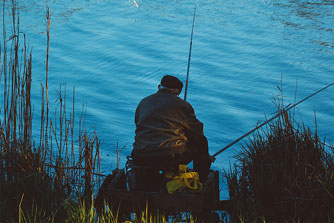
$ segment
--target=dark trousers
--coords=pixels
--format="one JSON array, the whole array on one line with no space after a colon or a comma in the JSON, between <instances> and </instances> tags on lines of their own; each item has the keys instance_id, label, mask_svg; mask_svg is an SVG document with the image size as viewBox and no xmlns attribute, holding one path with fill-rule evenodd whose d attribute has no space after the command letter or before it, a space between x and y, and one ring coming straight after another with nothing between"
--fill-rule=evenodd
<instances>
[{"instance_id":1,"label":"dark trousers","mask_svg":"<svg viewBox=\"0 0 334 223\"><path fill-rule=\"evenodd\" d=\"M193 162L194 171L198 172L200 177L200 181L203 182L205 181L209 172L211 164L211 160L208 151L208 143L207 138L203 135L189 130L185 132L188 140L186 152L180 154L176 154L172 155L165 159L163 163L167 163L171 166L178 168L178 164L183 164L188 165L192 160Z\"/></svg>"},{"instance_id":2,"label":"dark trousers","mask_svg":"<svg viewBox=\"0 0 334 223\"><path fill-rule=\"evenodd\" d=\"M205 181L209 172L211 164L211 161L210 156L208 152L208 143L207 139L204 135L200 135L194 132L188 130L187 132L186 130L186 135L188 139L187 150L188 151L183 154L180 155L184 157L184 164L188 164L189 162L193 161L194 170L199 173L200 177L200 179L203 183Z\"/></svg>"},{"instance_id":3,"label":"dark trousers","mask_svg":"<svg viewBox=\"0 0 334 223\"><path fill-rule=\"evenodd\" d=\"M156 157L143 157L133 156L132 163L138 166L145 167L153 167L159 170L178 170L178 164L183 164L188 165L192 160L193 162L194 171L198 172L200 177L200 181L203 182L205 181L209 172L211 164L211 160L208 151L208 142L206 138L203 134L199 134L190 130L185 131L188 141L186 147L186 152L174 154L166 156ZM173 149L177 151L176 147ZM184 148L184 145L181 146Z\"/></svg>"}]
</instances>

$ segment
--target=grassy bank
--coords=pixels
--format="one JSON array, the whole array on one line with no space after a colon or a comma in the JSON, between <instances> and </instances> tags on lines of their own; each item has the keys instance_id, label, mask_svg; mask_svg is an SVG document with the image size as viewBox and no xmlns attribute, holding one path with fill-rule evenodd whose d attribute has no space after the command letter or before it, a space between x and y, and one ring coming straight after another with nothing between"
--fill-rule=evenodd
<instances>
[{"instance_id":1,"label":"grassy bank","mask_svg":"<svg viewBox=\"0 0 334 223\"><path fill-rule=\"evenodd\" d=\"M231 169L225 172L227 178L230 196L233 206L231 217L232 222L334 222L334 148L325 144L319 139L316 129L314 134L310 129L303 125L300 126L294 122L292 114L284 113L275 121L266 127L267 128L254 134L247 144L244 145L240 153L236 155L237 163Z\"/></svg>"},{"instance_id":2,"label":"grassy bank","mask_svg":"<svg viewBox=\"0 0 334 223\"><path fill-rule=\"evenodd\" d=\"M60 86L58 98L50 100L48 83L49 75L49 44L52 39L50 33L52 27L50 10L46 10L46 40L45 81L41 86L41 109L38 114L40 126L34 126L39 132L39 139L33 138L32 133L33 117L31 95L32 71L32 54L26 43L26 38L19 28L19 16L15 0L3 2L3 33L0 45L0 84L1 88L0 111L0 222L122 222L126 220L115 207L105 206L101 213L97 213L94 203L94 189L98 189L103 178L100 169L100 141L96 132L90 133L85 130L84 118L85 108L82 109L82 114L77 117L75 110L75 88L68 93L65 86ZM285 113L264 129L253 135L237 155L237 163L223 174L227 178L231 203L230 212L224 221L231 222L334 222L334 164L333 151L320 140L316 132L295 123L291 114ZM151 212L147 209L131 217L131 222L197 222L189 213L181 213L174 217L166 216L157 209ZM57 100L57 104L51 106L49 102ZM50 107L56 108L55 112L50 112ZM12 27L9 34L7 27Z\"/></svg>"}]
</instances>

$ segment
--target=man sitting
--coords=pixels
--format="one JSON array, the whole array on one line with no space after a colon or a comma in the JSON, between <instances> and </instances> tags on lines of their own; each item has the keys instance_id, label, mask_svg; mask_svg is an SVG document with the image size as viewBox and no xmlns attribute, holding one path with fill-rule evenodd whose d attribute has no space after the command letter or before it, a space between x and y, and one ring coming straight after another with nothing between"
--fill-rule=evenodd
<instances>
[{"instance_id":1,"label":"man sitting","mask_svg":"<svg viewBox=\"0 0 334 223\"><path fill-rule=\"evenodd\" d=\"M156 171L168 168L170 169L177 168L179 164L187 164L193 161L194 170L199 173L201 182L205 181L210 169L211 161L208 151L208 143L203 131L203 125L196 117L194 110L190 104L178 97L182 90L183 86L182 82L177 77L167 75L162 78L161 82L158 86L158 92L142 99L137 108L135 115L136 133L130 160L128 163L128 169L132 169L135 166L143 167L142 169L144 173L151 174L147 177L142 177L142 183L151 184L146 181L152 181L152 173ZM140 176L136 176L137 186L130 186L130 189L152 189L152 187L145 187L139 186ZM145 171L144 167L148 167Z\"/></svg>"}]
</instances>

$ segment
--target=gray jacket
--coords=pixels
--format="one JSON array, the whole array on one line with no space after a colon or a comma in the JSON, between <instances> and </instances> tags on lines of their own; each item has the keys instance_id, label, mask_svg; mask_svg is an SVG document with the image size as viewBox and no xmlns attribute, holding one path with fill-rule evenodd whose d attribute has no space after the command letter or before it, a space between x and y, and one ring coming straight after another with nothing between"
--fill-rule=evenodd
<instances>
[{"instance_id":1,"label":"gray jacket","mask_svg":"<svg viewBox=\"0 0 334 223\"><path fill-rule=\"evenodd\" d=\"M137 107L135 116L136 132L135 140L133 147L132 156L135 158L159 158L176 154L180 154L186 151L187 138L185 132L189 130L198 134L203 135L203 125L196 117L193 109L191 105L166 89L161 89L158 92L147 97L142 100Z\"/></svg>"}]
</instances>

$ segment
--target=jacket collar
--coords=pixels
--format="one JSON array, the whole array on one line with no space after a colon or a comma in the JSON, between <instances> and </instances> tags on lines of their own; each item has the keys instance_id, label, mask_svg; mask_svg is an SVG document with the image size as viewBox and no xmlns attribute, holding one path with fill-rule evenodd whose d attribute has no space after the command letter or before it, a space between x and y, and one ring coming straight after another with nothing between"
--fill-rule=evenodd
<instances>
[{"instance_id":1,"label":"jacket collar","mask_svg":"<svg viewBox=\"0 0 334 223\"><path fill-rule=\"evenodd\" d=\"M173 89L165 87L160 85L159 88L158 93L161 92L166 92L174 95L177 96L179 95L178 89Z\"/></svg>"}]
</instances>

